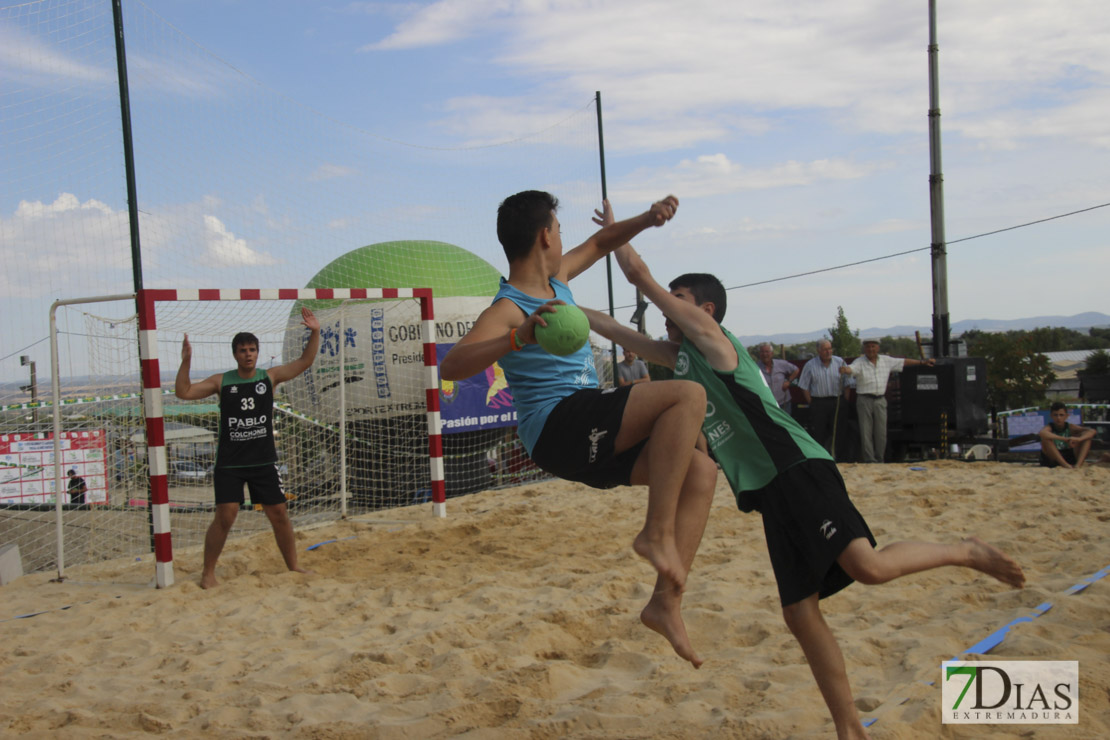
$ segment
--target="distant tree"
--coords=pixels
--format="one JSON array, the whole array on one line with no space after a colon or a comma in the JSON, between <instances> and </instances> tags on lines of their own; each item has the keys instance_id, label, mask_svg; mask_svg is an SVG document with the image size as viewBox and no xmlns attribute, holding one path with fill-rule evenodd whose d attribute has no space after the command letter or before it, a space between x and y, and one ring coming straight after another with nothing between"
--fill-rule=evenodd
<instances>
[{"instance_id":1,"label":"distant tree","mask_svg":"<svg viewBox=\"0 0 1110 740\"><path fill-rule=\"evenodd\" d=\"M793 361L805 361L817 355L816 349L817 341L812 341L798 344L788 345L784 349L786 359Z\"/></svg>"},{"instance_id":2,"label":"distant tree","mask_svg":"<svg viewBox=\"0 0 1110 740\"><path fill-rule=\"evenodd\" d=\"M1085 368L1079 373L1082 375L1101 375L1110 374L1110 354L1105 350L1100 349L1088 355L1085 364Z\"/></svg>"},{"instance_id":3,"label":"distant tree","mask_svg":"<svg viewBox=\"0 0 1110 740\"><path fill-rule=\"evenodd\" d=\"M920 351L916 342L916 339L907 337L899 337L885 336L880 338L880 353L898 357L906 357L917 359L920 357Z\"/></svg>"},{"instance_id":4,"label":"distant tree","mask_svg":"<svg viewBox=\"0 0 1110 740\"><path fill-rule=\"evenodd\" d=\"M975 333L969 339L968 332L963 336L969 341L969 355L986 358L987 364L987 391L990 405L997 410L1013 409L1036 404L1044 399L1046 391L1056 377L1046 356L1032 349L1030 337L1025 336L1015 339L1003 333Z\"/></svg>"},{"instance_id":5,"label":"distant tree","mask_svg":"<svg viewBox=\"0 0 1110 740\"><path fill-rule=\"evenodd\" d=\"M858 356L861 352L861 343L858 330L853 333L850 328L842 306L838 306L837 315L834 326L829 329L829 338L832 344L833 354L843 357Z\"/></svg>"}]
</instances>

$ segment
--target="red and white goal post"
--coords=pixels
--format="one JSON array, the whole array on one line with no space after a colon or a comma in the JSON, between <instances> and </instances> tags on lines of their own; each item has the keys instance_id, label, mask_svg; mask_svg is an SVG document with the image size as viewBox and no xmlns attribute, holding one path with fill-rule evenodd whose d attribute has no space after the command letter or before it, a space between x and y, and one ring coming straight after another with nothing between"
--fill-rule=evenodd
<instances>
[{"instance_id":1,"label":"red and white goal post","mask_svg":"<svg viewBox=\"0 0 1110 740\"><path fill-rule=\"evenodd\" d=\"M282 422L275 433L288 496L290 478L300 481L301 492L289 502L295 525L335 520L348 514L349 506L366 510L431 501L434 517L447 515L433 298L431 289L145 289L135 294L58 302L66 305L132 298L135 302L138 355L149 487L149 526L156 566L155 585L160 588L174 584L171 513L179 547L203 543L204 519L210 519L211 471L181 456L193 453L206 464L211 461L215 435L210 431L219 413L211 401L172 404L172 425L167 423L163 397L172 399L172 376L164 379L158 344L176 369L175 350L186 332L193 347L192 379L227 370L232 364L230 339L240 330L255 332L260 340L259 367L288 363L303 351L308 331L301 325L300 306L307 304L321 321L322 344L312 368L277 389L274 418ZM206 486L189 490L180 477L194 472ZM54 387L55 430L60 430L59 409L66 401ZM252 514L238 517L236 530L251 532ZM107 509L120 499L109 491ZM255 529L269 528L258 514ZM180 496L171 502L171 486Z\"/></svg>"}]
</instances>

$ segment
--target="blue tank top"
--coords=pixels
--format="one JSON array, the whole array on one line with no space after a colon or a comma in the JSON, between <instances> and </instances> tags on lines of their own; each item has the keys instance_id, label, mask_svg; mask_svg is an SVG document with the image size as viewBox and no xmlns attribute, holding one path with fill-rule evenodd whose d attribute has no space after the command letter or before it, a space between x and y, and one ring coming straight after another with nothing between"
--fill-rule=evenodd
<instances>
[{"instance_id":1,"label":"blue tank top","mask_svg":"<svg viewBox=\"0 0 1110 740\"><path fill-rule=\"evenodd\" d=\"M573 354L562 357L549 354L537 344L529 344L519 351L512 351L502 356L499 362L511 390L518 417L518 434L527 451L531 454L551 411L562 399L583 388L595 388L599 385L591 346L589 342ZM493 303L503 298L509 299L528 316L549 300L530 296L511 286L503 277ZM556 298L576 306L570 288L559 280L549 279Z\"/></svg>"}]
</instances>

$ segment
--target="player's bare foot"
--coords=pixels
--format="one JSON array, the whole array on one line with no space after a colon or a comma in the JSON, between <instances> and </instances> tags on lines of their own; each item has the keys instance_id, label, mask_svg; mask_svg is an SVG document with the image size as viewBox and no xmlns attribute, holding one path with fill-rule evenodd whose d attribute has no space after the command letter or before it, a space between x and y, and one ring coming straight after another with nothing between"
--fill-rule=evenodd
<instances>
[{"instance_id":1,"label":"player's bare foot","mask_svg":"<svg viewBox=\"0 0 1110 740\"><path fill-rule=\"evenodd\" d=\"M214 574L202 574L199 585L203 589L208 589L213 588L219 585L219 583Z\"/></svg>"},{"instance_id":2,"label":"player's bare foot","mask_svg":"<svg viewBox=\"0 0 1110 740\"><path fill-rule=\"evenodd\" d=\"M650 538L645 529L638 534L633 543L634 551L642 557L648 560L661 576L665 579L680 593L685 589L686 570L672 538L668 541Z\"/></svg>"},{"instance_id":3,"label":"player's bare foot","mask_svg":"<svg viewBox=\"0 0 1110 740\"><path fill-rule=\"evenodd\" d=\"M963 541L969 548L969 566L1016 588L1023 588L1025 578L1022 568L1011 558L997 548L975 537L969 537Z\"/></svg>"},{"instance_id":4,"label":"player's bare foot","mask_svg":"<svg viewBox=\"0 0 1110 740\"><path fill-rule=\"evenodd\" d=\"M296 572L308 575L315 575L315 572L311 570L298 566L290 568L290 571Z\"/></svg>"},{"instance_id":5,"label":"player's bare foot","mask_svg":"<svg viewBox=\"0 0 1110 740\"><path fill-rule=\"evenodd\" d=\"M668 594L663 592L656 592L642 611L640 617L643 624L666 638L671 644L676 654L690 662L697 669L704 662L695 652L688 637L680 611L680 595L673 591Z\"/></svg>"}]
</instances>

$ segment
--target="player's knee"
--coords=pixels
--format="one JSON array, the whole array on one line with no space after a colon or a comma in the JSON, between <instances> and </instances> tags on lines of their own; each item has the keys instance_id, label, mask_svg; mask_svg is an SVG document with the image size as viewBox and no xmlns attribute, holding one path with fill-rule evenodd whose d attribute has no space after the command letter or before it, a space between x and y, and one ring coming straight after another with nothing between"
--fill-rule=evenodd
<instances>
[{"instance_id":1,"label":"player's knee","mask_svg":"<svg viewBox=\"0 0 1110 740\"><path fill-rule=\"evenodd\" d=\"M859 557L841 559L840 565L853 580L866 585L875 585L886 582L889 578L877 557L857 558Z\"/></svg>"},{"instance_id":2,"label":"player's knee","mask_svg":"<svg viewBox=\"0 0 1110 740\"><path fill-rule=\"evenodd\" d=\"M264 506L264 510L269 521L275 525L283 524L289 521L287 507L283 504Z\"/></svg>"},{"instance_id":3,"label":"player's knee","mask_svg":"<svg viewBox=\"0 0 1110 740\"><path fill-rule=\"evenodd\" d=\"M706 454L696 452L691 462L691 476L695 478L701 488L713 489L715 487L718 474L718 470L716 462Z\"/></svg>"},{"instance_id":4,"label":"player's knee","mask_svg":"<svg viewBox=\"0 0 1110 740\"><path fill-rule=\"evenodd\" d=\"M678 380L679 385L680 398L682 402L700 410L704 411L706 405L707 399L705 388L699 383L691 381Z\"/></svg>"},{"instance_id":5,"label":"player's knee","mask_svg":"<svg viewBox=\"0 0 1110 740\"><path fill-rule=\"evenodd\" d=\"M809 626L814 618L820 619L820 613L807 599L781 607L783 619L791 633L795 635L806 632Z\"/></svg>"}]
</instances>

